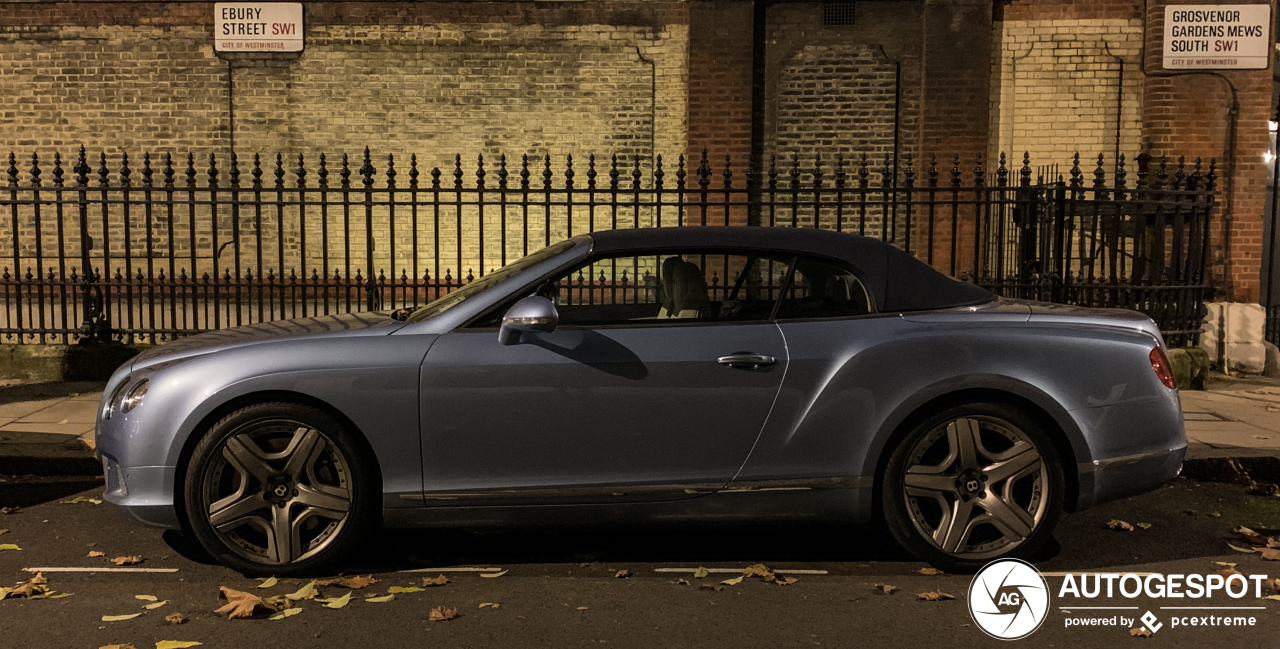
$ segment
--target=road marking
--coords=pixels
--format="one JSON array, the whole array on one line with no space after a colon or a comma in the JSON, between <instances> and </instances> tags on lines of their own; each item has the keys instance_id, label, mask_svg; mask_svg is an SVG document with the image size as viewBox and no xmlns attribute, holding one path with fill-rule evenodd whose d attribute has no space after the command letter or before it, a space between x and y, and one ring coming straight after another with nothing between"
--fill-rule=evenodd
<instances>
[{"instance_id":1,"label":"road marking","mask_svg":"<svg viewBox=\"0 0 1280 649\"><path fill-rule=\"evenodd\" d=\"M180 569L172 568L131 568L87 567L31 567L21 569L27 572L107 572L130 573L169 573L178 572Z\"/></svg>"},{"instance_id":2,"label":"road marking","mask_svg":"<svg viewBox=\"0 0 1280 649\"><path fill-rule=\"evenodd\" d=\"M1264 610L1267 608L1263 606L1251 607L1247 606L1229 607L1231 606L1214 607L1208 606L1206 607L1158 607L1162 610Z\"/></svg>"},{"instance_id":3,"label":"road marking","mask_svg":"<svg viewBox=\"0 0 1280 649\"><path fill-rule=\"evenodd\" d=\"M1156 575L1163 576L1163 573L1141 572L1098 572L1076 571L1071 571L1067 572L1045 572L1039 573L1044 577L1090 576L1096 575L1099 576L1112 576L1133 575L1141 577Z\"/></svg>"},{"instance_id":4,"label":"road marking","mask_svg":"<svg viewBox=\"0 0 1280 649\"><path fill-rule=\"evenodd\" d=\"M829 575L828 570L802 569L775 569L771 572L782 574ZM699 568L656 568L654 572L665 573L694 573L698 572ZM743 574L743 569L713 568L704 569L709 573L726 573Z\"/></svg>"},{"instance_id":5,"label":"road marking","mask_svg":"<svg viewBox=\"0 0 1280 649\"><path fill-rule=\"evenodd\" d=\"M1117 607L1097 606L1093 607L1087 606L1059 606L1060 610L1066 611L1077 610L1136 610L1140 607Z\"/></svg>"},{"instance_id":6,"label":"road marking","mask_svg":"<svg viewBox=\"0 0 1280 649\"><path fill-rule=\"evenodd\" d=\"M397 572L404 573L419 573L434 572L438 573L449 572L481 572L488 573L501 571L503 568L495 567L454 567L450 568L428 568L404 570Z\"/></svg>"}]
</instances>

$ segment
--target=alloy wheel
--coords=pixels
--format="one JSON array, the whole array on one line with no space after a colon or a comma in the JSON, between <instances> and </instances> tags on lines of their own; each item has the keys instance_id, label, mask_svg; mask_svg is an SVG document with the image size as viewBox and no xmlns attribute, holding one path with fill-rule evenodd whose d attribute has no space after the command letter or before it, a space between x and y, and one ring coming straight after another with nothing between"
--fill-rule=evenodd
<instances>
[{"instance_id":1,"label":"alloy wheel","mask_svg":"<svg viewBox=\"0 0 1280 649\"><path fill-rule=\"evenodd\" d=\"M1010 422L992 416L967 416L948 421L933 428L914 445L907 456L902 488L908 514L917 530L937 548L956 557L978 560L1003 555L1025 542L1044 520L1050 499L1048 471L1041 451L1026 433Z\"/></svg>"},{"instance_id":2,"label":"alloy wheel","mask_svg":"<svg viewBox=\"0 0 1280 649\"><path fill-rule=\"evenodd\" d=\"M274 419L249 422L226 436L205 471L202 490L204 513L212 530L229 549L248 561L263 565L282 565L299 562L319 554L337 538L349 518L352 500L351 470L345 454L322 432L296 420Z\"/></svg>"}]
</instances>

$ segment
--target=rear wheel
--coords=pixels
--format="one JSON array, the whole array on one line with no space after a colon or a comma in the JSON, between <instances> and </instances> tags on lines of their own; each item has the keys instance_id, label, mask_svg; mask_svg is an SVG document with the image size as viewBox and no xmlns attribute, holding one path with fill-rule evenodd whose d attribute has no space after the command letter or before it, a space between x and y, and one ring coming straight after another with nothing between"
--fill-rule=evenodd
<instances>
[{"instance_id":1,"label":"rear wheel","mask_svg":"<svg viewBox=\"0 0 1280 649\"><path fill-rule=\"evenodd\" d=\"M1056 448L1038 423L1021 410L1005 404L979 403L953 407L931 416L912 429L894 450L883 477L882 504L888 529L902 546L935 566L951 572L971 572L1000 557L1031 557L1050 537L1062 510L1065 480Z\"/></svg>"},{"instance_id":2,"label":"rear wheel","mask_svg":"<svg viewBox=\"0 0 1280 649\"><path fill-rule=\"evenodd\" d=\"M291 403L264 403L241 408L216 423L194 449L185 482L185 509L194 535L220 562L246 573L282 575L303 574L328 568L354 549L369 526L376 521L377 497L372 463L343 424L319 409Z\"/></svg>"}]
</instances>

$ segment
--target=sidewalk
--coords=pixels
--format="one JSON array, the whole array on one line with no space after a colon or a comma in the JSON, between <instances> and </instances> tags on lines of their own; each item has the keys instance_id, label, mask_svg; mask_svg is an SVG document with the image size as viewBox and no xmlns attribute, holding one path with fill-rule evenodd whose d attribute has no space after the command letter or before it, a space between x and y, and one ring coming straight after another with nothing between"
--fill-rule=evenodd
<instances>
[{"instance_id":1,"label":"sidewalk","mask_svg":"<svg viewBox=\"0 0 1280 649\"><path fill-rule=\"evenodd\" d=\"M73 474L96 473L98 469L92 455L95 414L104 385L100 382L69 382L20 384L0 382L0 473L19 474L30 473ZM1280 458L1280 381L1262 378L1238 378L1215 375L1210 378L1207 391L1182 391L1181 396L1189 442L1188 459L1272 457Z\"/></svg>"}]
</instances>

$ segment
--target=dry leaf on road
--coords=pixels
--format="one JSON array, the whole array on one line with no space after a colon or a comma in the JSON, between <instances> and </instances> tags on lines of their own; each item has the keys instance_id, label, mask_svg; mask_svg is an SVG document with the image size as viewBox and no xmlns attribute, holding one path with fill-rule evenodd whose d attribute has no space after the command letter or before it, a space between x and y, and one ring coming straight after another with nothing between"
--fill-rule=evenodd
<instances>
[{"instance_id":1,"label":"dry leaf on road","mask_svg":"<svg viewBox=\"0 0 1280 649\"><path fill-rule=\"evenodd\" d=\"M98 648L100 649L136 649L132 644L112 644L110 645L105 645Z\"/></svg>"},{"instance_id":2,"label":"dry leaf on road","mask_svg":"<svg viewBox=\"0 0 1280 649\"><path fill-rule=\"evenodd\" d=\"M84 496L77 496L68 500L60 501L63 504L73 504L87 502L96 505L103 503L100 499L92 498Z\"/></svg>"},{"instance_id":3,"label":"dry leaf on road","mask_svg":"<svg viewBox=\"0 0 1280 649\"><path fill-rule=\"evenodd\" d=\"M1261 549L1260 555L1262 559L1272 561L1280 561L1280 549L1270 548Z\"/></svg>"},{"instance_id":4,"label":"dry leaf on road","mask_svg":"<svg viewBox=\"0 0 1280 649\"><path fill-rule=\"evenodd\" d=\"M15 551L19 551L22 549L18 545L14 544L0 544L0 551L4 551L8 550Z\"/></svg>"},{"instance_id":5,"label":"dry leaf on road","mask_svg":"<svg viewBox=\"0 0 1280 649\"><path fill-rule=\"evenodd\" d=\"M488 602L484 602L479 605L480 609L488 608L495 609L499 608L500 605L498 603Z\"/></svg>"},{"instance_id":6,"label":"dry leaf on road","mask_svg":"<svg viewBox=\"0 0 1280 649\"><path fill-rule=\"evenodd\" d=\"M1241 536L1246 542L1257 545L1265 545L1267 541L1266 537L1251 529L1243 526L1239 526L1232 530L1235 533Z\"/></svg>"},{"instance_id":7,"label":"dry leaf on road","mask_svg":"<svg viewBox=\"0 0 1280 649\"><path fill-rule=\"evenodd\" d=\"M364 598L366 602L378 603L382 603L392 601L396 595L392 594L389 594L384 596L379 596Z\"/></svg>"},{"instance_id":8,"label":"dry leaf on road","mask_svg":"<svg viewBox=\"0 0 1280 649\"><path fill-rule=\"evenodd\" d=\"M313 580L295 592L285 595L287 599L295 601L306 599L314 599L319 595L315 588L317 582Z\"/></svg>"},{"instance_id":9,"label":"dry leaf on road","mask_svg":"<svg viewBox=\"0 0 1280 649\"><path fill-rule=\"evenodd\" d=\"M269 617L268 620L280 620L303 612L301 608L296 607L294 608L287 608Z\"/></svg>"},{"instance_id":10,"label":"dry leaf on road","mask_svg":"<svg viewBox=\"0 0 1280 649\"><path fill-rule=\"evenodd\" d=\"M1136 637L1149 637L1153 634L1144 627L1133 629L1131 628L1129 632L1131 636Z\"/></svg>"},{"instance_id":11,"label":"dry leaf on road","mask_svg":"<svg viewBox=\"0 0 1280 649\"><path fill-rule=\"evenodd\" d=\"M1238 552L1245 553L1253 553L1257 551L1256 549L1252 548L1246 548L1238 546L1228 543L1228 546L1232 549Z\"/></svg>"},{"instance_id":12,"label":"dry leaf on road","mask_svg":"<svg viewBox=\"0 0 1280 649\"><path fill-rule=\"evenodd\" d=\"M393 586L388 589L388 592L394 594L399 594L419 592L423 591L425 589L413 586L407 587Z\"/></svg>"},{"instance_id":13,"label":"dry leaf on road","mask_svg":"<svg viewBox=\"0 0 1280 649\"><path fill-rule=\"evenodd\" d=\"M124 566L140 564L144 561L144 557L137 555L131 555L127 556L122 556L111 559L111 562L119 566Z\"/></svg>"},{"instance_id":14,"label":"dry leaf on road","mask_svg":"<svg viewBox=\"0 0 1280 649\"><path fill-rule=\"evenodd\" d=\"M738 577L725 580L719 582L725 585L736 585L742 582L745 576L740 576Z\"/></svg>"},{"instance_id":15,"label":"dry leaf on road","mask_svg":"<svg viewBox=\"0 0 1280 649\"><path fill-rule=\"evenodd\" d=\"M203 645L200 642L186 641L164 640L166 641L158 641L155 646L155 649L188 649L188 648Z\"/></svg>"},{"instance_id":16,"label":"dry leaf on road","mask_svg":"<svg viewBox=\"0 0 1280 649\"><path fill-rule=\"evenodd\" d=\"M1226 568L1215 573L1216 574L1222 576L1224 580L1236 575L1244 576L1240 572L1233 568Z\"/></svg>"},{"instance_id":17,"label":"dry leaf on road","mask_svg":"<svg viewBox=\"0 0 1280 649\"><path fill-rule=\"evenodd\" d=\"M166 615L165 620L171 624L183 624L186 620L182 614L177 612Z\"/></svg>"},{"instance_id":18,"label":"dry leaf on road","mask_svg":"<svg viewBox=\"0 0 1280 649\"><path fill-rule=\"evenodd\" d=\"M448 584L450 581L445 575L441 574L434 578L423 578L422 583L423 587L436 587Z\"/></svg>"},{"instance_id":19,"label":"dry leaf on road","mask_svg":"<svg viewBox=\"0 0 1280 649\"><path fill-rule=\"evenodd\" d=\"M486 578L495 578L500 577L507 574L508 570L504 570L494 573L481 573L479 577Z\"/></svg>"},{"instance_id":20,"label":"dry leaf on road","mask_svg":"<svg viewBox=\"0 0 1280 649\"><path fill-rule=\"evenodd\" d=\"M161 601L143 606L144 609L148 610L152 610L163 607L168 604L168 600Z\"/></svg>"},{"instance_id":21,"label":"dry leaf on road","mask_svg":"<svg viewBox=\"0 0 1280 649\"><path fill-rule=\"evenodd\" d=\"M255 588L263 589L270 588L276 585L278 582L277 578L273 577L267 577L269 578L261 579L262 583L258 584Z\"/></svg>"},{"instance_id":22,"label":"dry leaf on road","mask_svg":"<svg viewBox=\"0 0 1280 649\"><path fill-rule=\"evenodd\" d=\"M931 567L923 567L918 572L923 575L927 575L931 576L945 574L941 570Z\"/></svg>"},{"instance_id":23,"label":"dry leaf on road","mask_svg":"<svg viewBox=\"0 0 1280 649\"><path fill-rule=\"evenodd\" d=\"M872 584L874 588L887 594L890 594L896 590L897 590L897 587L892 585L876 583L877 584Z\"/></svg>"},{"instance_id":24,"label":"dry leaf on road","mask_svg":"<svg viewBox=\"0 0 1280 649\"><path fill-rule=\"evenodd\" d=\"M678 585L691 585L691 582L683 578L679 578L675 583Z\"/></svg>"},{"instance_id":25,"label":"dry leaf on road","mask_svg":"<svg viewBox=\"0 0 1280 649\"><path fill-rule=\"evenodd\" d=\"M724 586L718 583L703 583L699 585L699 589L712 590L718 592L724 590Z\"/></svg>"},{"instance_id":26,"label":"dry leaf on road","mask_svg":"<svg viewBox=\"0 0 1280 649\"><path fill-rule=\"evenodd\" d=\"M956 599L952 595L939 591L929 591L927 592L919 593L917 597L921 600L926 601L932 601L951 600Z\"/></svg>"},{"instance_id":27,"label":"dry leaf on road","mask_svg":"<svg viewBox=\"0 0 1280 649\"><path fill-rule=\"evenodd\" d=\"M1152 524L1143 522L1140 522L1135 524L1138 528L1145 530L1152 528Z\"/></svg>"},{"instance_id":28,"label":"dry leaf on road","mask_svg":"<svg viewBox=\"0 0 1280 649\"><path fill-rule=\"evenodd\" d=\"M95 550L88 553L87 557L92 558L101 557L105 556L106 552L100 551Z\"/></svg>"},{"instance_id":29,"label":"dry leaf on road","mask_svg":"<svg viewBox=\"0 0 1280 649\"><path fill-rule=\"evenodd\" d=\"M0 599L24 597L32 597L39 594L48 592L47 579L43 577L43 573L37 573L34 577L22 582L18 582L16 586L8 588L0 588Z\"/></svg>"},{"instance_id":30,"label":"dry leaf on road","mask_svg":"<svg viewBox=\"0 0 1280 649\"><path fill-rule=\"evenodd\" d=\"M1133 532L1135 528L1127 522L1117 519L1113 519L1107 523L1107 527L1112 530Z\"/></svg>"},{"instance_id":31,"label":"dry leaf on road","mask_svg":"<svg viewBox=\"0 0 1280 649\"><path fill-rule=\"evenodd\" d=\"M782 576L775 576L772 582L778 585L783 586L791 585L798 582L798 579L794 577Z\"/></svg>"},{"instance_id":32,"label":"dry leaf on road","mask_svg":"<svg viewBox=\"0 0 1280 649\"><path fill-rule=\"evenodd\" d=\"M694 572L693 576L699 579L707 577L710 574L708 569L704 567L698 567Z\"/></svg>"},{"instance_id":33,"label":"dry leaf on road","mask_svg":"<svg viewBox=\"0 0 1280 649\"><path fill-rule=\"evenodd\" d=\"M620 569L615 573L614 577L617 578L623 579L627 578L631 576L627 569Z\"/></svg>"},{"instance_id":34,"label":"dry leaf on road","mask_svg":"<svg viewBox=\"0 0 1280 649\"><path fill-rule=\"evenodd\" d=\"M457 608L447 608L443 606L439 606L432 609L429 614L429 621L446 621L454 619L457 617Z\"/></svg>"},{"instance_id":35,"label":"dry leaf on road","mask_svg":"<svg viewBox=\"0 0 1280 649\"><path fill-rule=\"evenodd\" d=\"M128 620L135 618L141 615L141 613L132 613L134 614L114 615L101 616L101 621L106 622L112 622Z\"/></svg>"},{"instance_id":36,"label":"dry leaf on road","mask_svg":"<svg viewBox=\"0 0 1280 649\"><path fill-rule=\"evenodd\" d=\"M7 507L0 507L0 514L7 515L15 514L19 512L22 508L15 506L11 506Z\"/></svg>"},{"instance_id":37,"label":"dry leaf on road","mask_svg":"<svg viewBox=\"0 0 1280 649\"><path fill-rule=\"evenodd\" d=\"M215 610L215 614L226 616L227 619L248 618L260 612L272 613L276 610L259 597L253 594L228 588L224 586L220 588L219 598L228 601L225 605Z\"/></svg>"},{"instance_id":38,"label":"dry leaf on road","mask_svg":"<svg viewBox=\"0 0 1280 649\"><path fill-rule=\"evenodd\" d=\"M744 569L743 575L747 577L759 577L766 578L774 573L765 565L757 563L759 564L754 564Z\"/></svg>"},{"instance_id":39,"label":"dry leaf on road","mask_svg":"<svg viewBox=\"0 0 1280 649\"><path fill-rule=\"evenodd\" d=\"M320 598L316 599L317 602L321 602L326 608L339 609L347 605L351 598L351 593L349 592L341 597L333 598Z\"/></svg>"},{"instance_id":40,"label":"dry leaf on road","mask_svg":"<svg viewBox=\"0 0 1280 649\"><path fill-rule=\"evenodd\" d=\"M321 587L334 585L354 589L360 589L378 582L378 580L370 576L363 576L343 577L320 580L313 583Z\"/></svg>"},{"instance_id":41,"label":"dry leaf on road","mask_svg":"<svg viewBox=\"0 0 1280 649\"><path fill-rule=\"evenodd\" d=\"M141 595L134 595L135 599L146 601L154 602L158 600L157 596L146 594Z\"/></svg>"}]
</instances>

